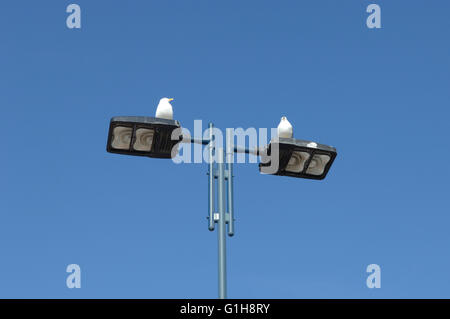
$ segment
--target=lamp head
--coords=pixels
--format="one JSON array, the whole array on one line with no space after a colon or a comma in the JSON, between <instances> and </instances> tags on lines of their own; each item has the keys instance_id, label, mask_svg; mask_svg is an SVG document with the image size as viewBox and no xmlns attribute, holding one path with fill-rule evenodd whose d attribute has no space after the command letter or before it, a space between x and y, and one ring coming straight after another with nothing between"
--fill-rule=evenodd
<instances>
[{"instance_id":1,"label":"lamp head","mask_svg":"<svg viewBox=\"0 0 450 319\"><path fill-rule=\"evenodd\" d=\"M325 178L337 154L336 149L333 147L308 141L293 139L295 138L277 138L271 140L270 144L266 147L265 152L261 155L262 161L259 165L260 172L266 174L321 180Z\"/></svg>"},{"instance_id":2,"label":"lamp head","mask_svg":"<svg viewBox=\"0 0 450 319\"><path fill-rule=\"evenodd\" d=\"M178 121L159 118L139 116L124 116L120 117L113 117L110 122L107 145L107 151L111 153L115 153L127 155L141 156L145 156L157 158L171 158L175 156L177 152L177 147L182 138L180 125Z\"/></svg>"}]
</instances>

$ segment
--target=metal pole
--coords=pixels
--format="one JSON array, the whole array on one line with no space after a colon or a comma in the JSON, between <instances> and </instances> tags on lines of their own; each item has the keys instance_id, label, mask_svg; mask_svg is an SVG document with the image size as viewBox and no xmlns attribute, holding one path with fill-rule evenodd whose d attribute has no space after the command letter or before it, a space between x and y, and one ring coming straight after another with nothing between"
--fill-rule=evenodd
<instances>
[{"instance_id":1,"label":"metal pole","mask_svg":"<svg viewBox=\"0 0 450 319\"><path fill-rule=\"evenodd\" d=\"M223 148L216 148L216 153L218 161L218 208L219 212L218 229L218 253L219 251L218 260L219 282L219 299L226 299L227 294L226 283L226 214L226 198L225 177L225 173L224 152Z\"/></svg>"},{"instance_id":2,"label":"metal pole","mask_svg":"<svg viewBox=\"0 0 450 319\"><path fill-rule=\"evenodd\" d=\"M234 158L233 145L233 137L231 129L227 129L226 134L226 149L227 171L227 180L228 178L227 186L228 194L227 198L228 202L228 234L230 237L234 235L234 211L233 178L233 162Z\"/></svg>"},{"instance_id":3,"label":"metal pole","mask_svg":"<svg viewBox=\"0 0 450 319\"><path fill-rule=\"evenodd\" d=\"M208 215L209 222L208 229L212 232L215 228L215 221L214 217L215 203L215 189L214 185L215 181L215 173L213 157L214 155L213 127L213 123L209 123L210 136L209 137L209 153L210 161L208 171L208 201L209 217Z\"/></svg>"}]
</instances>

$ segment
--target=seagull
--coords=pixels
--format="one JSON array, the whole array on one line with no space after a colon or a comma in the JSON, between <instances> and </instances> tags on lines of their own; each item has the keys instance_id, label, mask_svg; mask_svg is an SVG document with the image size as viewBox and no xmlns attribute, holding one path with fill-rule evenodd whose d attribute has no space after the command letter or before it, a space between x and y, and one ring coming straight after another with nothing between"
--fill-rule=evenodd
<instances>
[{"instance_id":1,"label":"seagull","mask_svg":"<svg viewBox=\"0 0 450 319\"><path fill-rule=\"evenodd\" d=\"M172 120L173 118L173 111L172 106L169 102L175 99L171 98L162 98L160 100L156 110L156 115L155 113L156 118L160 118Z\"/></svg>"},{"instance_id":2,"label":"seagull","mask_svg":"<svg viewBox=\"0 0 450 319\"><path fill-rule=\"evenodd\" d=\"M293 134L293 128L291 124L287 119L285 116L283 116L277 128L278 137L283 138L292 138Z\"/></svg>"}]
</instances>

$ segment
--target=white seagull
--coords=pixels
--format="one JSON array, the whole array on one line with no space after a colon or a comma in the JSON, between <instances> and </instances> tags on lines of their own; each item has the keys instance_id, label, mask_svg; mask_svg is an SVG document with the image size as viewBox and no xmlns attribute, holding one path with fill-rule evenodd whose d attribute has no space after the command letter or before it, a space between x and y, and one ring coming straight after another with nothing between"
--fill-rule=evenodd
<instances>
[{"instance_id":1,"label":"white seagull","mask_svg":"<svg viewBox=\"0 0 450 319\"><path fill-rule=\"evenodd\" d=\"M173 111L172 106L169 102L175 99L171 98L162 98L159 102L159 103L156 110L156 115L155 113L156 118L160 118L172 120L173 118Z\"/></svg>"},{"instance_id":2,"label":"white seagull","mask_svg":"<svg viewBox=\"0 0 450 319\"><path fill-rule=\"evenodd\" d=\"M293 134L293 128L291 124L287 119L285 116L283 116L277 128L278 137L283 138L292 138Z\"/></svg>"}]
</instances>

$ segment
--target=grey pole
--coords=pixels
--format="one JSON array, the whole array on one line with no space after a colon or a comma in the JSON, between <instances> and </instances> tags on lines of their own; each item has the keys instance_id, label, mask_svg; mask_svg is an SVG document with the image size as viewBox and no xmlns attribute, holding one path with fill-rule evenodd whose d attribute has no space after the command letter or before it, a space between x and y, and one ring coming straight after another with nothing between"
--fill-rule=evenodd
<instances>
[{"instance_id":1,"label":"grey pole","mask_svg":"<svg viewBox=\"0 0 450 319\"><path fill-rule=\"evenodd\" d=\"M223 148L216 148L218 163L218 208L219 212L218 229L218 260L219 282L219 298L223 299L227 298L226 279L226 211L226 202L225 173L224 152Z\"/></svg>"},{"instance_id":2,"label":"grey pole","mask_svg":"<svg viewBox=\"0 0 450 319\"><path fill-rule=\"evenodd\" d=\"M222 147L217 148L214 142L213 125L211 122L209 125L210 132L208 140L203 140L199 141L191 139L191 143L201 143L204 145L208 145L210 160L208 171L208 200L209 218L208 229L211 231L215 230L215 223L218 223L218 281L219 299L227 299L227 292L226 251L226 224L228 224L228 236L234 236L233 191L233 155L235 150L233 146L231 133L227 129L226 144L226 153ZM217 178L217 214L215 211L215 180ZM216 166L214 163L214 154L215 158Z\"/></svg>"},{"instance_id":3,"label":"grey pole","mask_svg":"<svg viewBox=\"0 0 450 319\"><path fill-rule=\"evenodd\" d=\"M215 190L214 186L215 180L215 173L213 157L214 155L213 127L213 123L209 123L209 146L208 144L210 161L208 171L208 201L209 217L208 215L209 222L208 229L212 232L215 228L215 220L214 216L215 204Z\"/></svg>"},{"instance_id":4,"label":"grey pole","mask_svg":"<svg viewBox=\"0 0 450 319\"><path fill-rule=\"evenodd\" d=\"M233 166L234 154L233 139L232 130L228 129L226 131L226 149L227 171L227 183L228 197L227 195L228 203L228 234L230 237L234 235L234 209L233 180L234 176L233 175Z\"/></svg>"}]
</instances>

